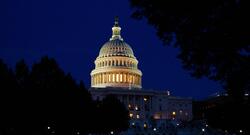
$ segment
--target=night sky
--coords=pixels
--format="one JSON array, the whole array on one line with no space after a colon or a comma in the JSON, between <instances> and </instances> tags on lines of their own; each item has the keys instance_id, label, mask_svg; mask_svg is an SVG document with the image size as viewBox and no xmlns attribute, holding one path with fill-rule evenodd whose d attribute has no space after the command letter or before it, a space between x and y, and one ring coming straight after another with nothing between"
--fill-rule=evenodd
<instances>
[{"instance_id":1,"label":"night sky","mask_svg":"<svg viewBox=\"0 0 250 135\"><path fill-rule=\"evenodd\" d=\"M90 73L94 66L94 61L98 54L101 47L111 36L111 31L114 21L114 16L119 16L119 23L122 29L122 37L132 48L139 62L139 69L143 71L142 84L143 88L147 89L164 90L170 90L172 94L178 96L193 97L197 99L204 98L222 89L219 84L205 79L198 80L191 77L187 71L182 69L180 60L176 58L178 50L171 47L165 46L161 42L156 35L156 32L152 26L148 25L145 20L139 21L131 18L132 9L130 8L128 0L91 0L87 1L83 0L0 0L0 57L9 65L13 67L17 61L23 58L30 65L38 60L43 56L47 55L56 59L59 64L66 72L70 72L75 79L79 80L83 80L86 86L90 87Z\"/></svg>"}]
</instances>

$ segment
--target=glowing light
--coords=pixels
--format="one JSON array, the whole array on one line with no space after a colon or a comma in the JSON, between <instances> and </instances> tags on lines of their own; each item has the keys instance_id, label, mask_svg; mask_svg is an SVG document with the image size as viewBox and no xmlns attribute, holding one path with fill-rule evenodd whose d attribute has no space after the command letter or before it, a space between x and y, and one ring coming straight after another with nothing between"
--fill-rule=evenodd
<instances>
[{"instance_id":1,"label":"glowing light","mask_svg":"<svg viewBox=\"0 0 250 135\"><path fill-rule=\"evenodd\" d=\"M51 129L52 128L48 126L47 129Z\"/></svg>"},{"instance_id":2,"label":"glowing light","mask_svg":"<svg viewBox=\"0 0 250 135\"><path fill-rule=\"evenodd\" d=\"M122 73L121 75L120 73L120 82L123 82L123 78L122 80L123 76Z\"/></svg>"},{"instance_id":3,"label":"glowing light","mask_svg":"<svg viewBox=\"0 0 250 135\"><path fill-rule=\"evenodd\" d=\"M154 128L152 129L155 131L158 129Z\"/></svg>"},{"instance_id":4,"label":"glowing light","mask_svg":"<svg viewBox=\"0 0 250 135\"><path fill-rule=\"evenodd\" d=\"M147 128L147 125L148 124L144 123L144 128Z\"/></svg>"},{"instance_id":5,"label":"glowing light","mask_svg":"<svg viewBox=\"0 0 250 135\"><path fill-rule=\"evenodd\" d=\"M160 114L154 114L154 119L160 119L161 118Z\"/></svg>"},{"instance_id":6,"label":"glowing light","mask_svg":"<svg viewBox=\"0 0 250 135\"><path fill-rule=\"evenodd\" d=\"M126 74L124 74L124 82L126 82Z\"/></svg>"},{"instance_id":7,"label":"glowing light","mask_svg":"<svg viewBox=\"0 0 250 135\"><path fill-rule=\"evenodd\" d=\"M115 74L113 74L112 77L112 82L115 82Z\"/></svg>"},{"instance_id":8,"label":"glowing light","mask_svg":"<svg viewBox=\"0 0 250 135\"><path fill-rule=\"evenodd\" d=\"M148 98L144 97L144 101L147 101L147 99Z\"/></svg>"},{"instance_id":9,"label":"glowing light","mask_svg":"<svg viewBox=\"0 0 250 135\"><path fill-rule=\"evenodd\" d=\"M131 113L129 115L131 119L133 116L133 114Z\"/></svg>"},{"instance_id":10,"label":"glowing light","mask_svg":"<svg viewBox=\"0 0 250 135\"><path fill-rule=\"evenodd\" d=\"M135 124L133 121L132 125L134 126Z\"/></svg>"},{"instance_id":11,"label":"glowing light","mask_svg":"<svg viewBox=\"0 0 250 135\"><path fill-rule=\"evenodd\" d=\"M119 74L116 74L116 82L119 82Z\"/></svg>"},{"instance_id":12,"label":"glowing light","mask_svg":"<svg viewBox=\"0 0 250 135\"><path fill-rule=\"evenodd\" d=\"M205 132L205 130L206 129L202 128L202 132Z\"/></svg>"},{"instance_id":13,"label":"glowing light","mask_svg":"<svg viewBox=\"0 0 250 135\"><path fill-rule=\"evenodd\" d=\"M176 112L172 112L172 115L176 115Z\"/></svg>"},{"instance_id":14,"label":"glowing light","mask_svg":"<svg viewBox=\"0 0 250 135\"><path fill-rule=\"evenodd\" d=\"M167 91L167 95L169 96L170 95L170 91Z\"/></svg>"},{"instance_id":15,"label":"glowing light","mask_svg":"<svg viewBox=\"0 0 250 135\"><path fill-rule=\"evenodd\" d=\"M207 123L206 126L207 127L208 127Z\"/></svg>"},{"instance_id":16,"label":"glowing light","mask_svg":"<svg viewBox=\"0 0 250 135\"><path fill-rule=\"evenodd\" d=\"M244 131L240 130L240 134L241 133Z\"/></svg>"},{"instance_id":17,"label":"glowing light","mask_svg":"<svg viewBox=\"0 0 250 135\"><path fill-rule=\"evenodd\" d=\"M109 73L108 78L108 82L111 82L111 75Z\"/></svg>"},{"instance_id":18,"label":"glowing light","mask_svg":"<svg viewBox=\"0 0 250 135\"><path fill-rule=\"evenodd\" d=\"M130 75L129 78L129 82L132 83L132 75Z\"/></svg>"},{"instance_id":19,"label":"glowing light","mask_svg":"<svg viewBox=\"0 0 250 135\"><path fill-rule=\"evenodd\" d=\"M138 107L136 105L135 110L138 110Z\"/></svg>"},{"instance_id":20,"label":"glowing light","mask_svg":"<svg viewBox=\"0 0 250 135\"><path fill-rule=\"evenodd\" d=\"M112 131L109 133L114 134L114 132Z\"/></svg>"},{"instance_id":21,"label":"glowing light","mask_svg":"<svg viewBox=\"0 0 250 135\"><path fill-rule=\"evenodd\" d=\"M179 126L179 123L175 124L178 126Z\"/></svg>"},{"instance_id":22,"label":"glowing light","mask_svg":"<svg viewBox=\"0 0 250 135\"><path fill-rule=\"evenodd\" d=\"M137 114L136 117L138 119L141 117Z\"/></svg>"}]
</instances>

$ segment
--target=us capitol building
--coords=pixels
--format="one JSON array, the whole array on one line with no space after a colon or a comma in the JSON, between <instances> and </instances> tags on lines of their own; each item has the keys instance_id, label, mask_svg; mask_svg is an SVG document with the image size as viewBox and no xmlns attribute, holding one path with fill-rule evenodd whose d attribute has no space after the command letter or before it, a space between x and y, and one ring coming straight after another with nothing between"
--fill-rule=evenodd
<instances>
[{"instance_id":1,"label":"us capitol building","mask_svg":"<svg viewBox=\"0 0 250 135\"><path fill-rule=\"evenodd\" d=\"M166 126L165 121L169 120L178 122L183 121L188 121L192 119L192 99L170 96L170 91L148 90L142 88L142 72L138 68L138 62L130 45L125 42L121 35L121 28L118 23L118 18L116 18L114 25L112 28L112 37L101 48L99 54L94 63L96 68L92 70L91 74L91 85L90 92L92 95L94 100L102 100L106 96L110 94L114 95L127 107L129 111L130 123L130 129L128 130L139 129L132 132L140 133L144 130L138 130L152 127L152 123L149 122L153 119L158 122L153 130L156 130L162 126Z\"/></svg>"}]
</instances>

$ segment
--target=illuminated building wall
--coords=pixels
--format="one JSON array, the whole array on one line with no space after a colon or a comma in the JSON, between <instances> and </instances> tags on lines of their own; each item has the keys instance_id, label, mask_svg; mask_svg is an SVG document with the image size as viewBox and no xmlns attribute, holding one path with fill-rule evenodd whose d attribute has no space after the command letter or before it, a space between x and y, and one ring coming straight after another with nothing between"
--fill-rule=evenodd
<instances>
[{"instance_id":1,"label":"illuminated building wall","mask_svg":"<svg viewBox=\"0 0 250 135\"><path fill-rule=\"evenodd\" d=\"M138 91L139 90L133 89L127 89L115 88L109 87L111 88L91 88L90 91L92 95L94 100L101 100L107 96L108 95L113 95L123 103L127 108L129 112L129 117L133 120L144 120L144 122L153 117L155 120L168 119L186 121L188 121L192 119L192 99L190 98L185 98L170 96L170 95L169 91L164 91L146 90L142 89Z\"/></svg>"}]
</instances>

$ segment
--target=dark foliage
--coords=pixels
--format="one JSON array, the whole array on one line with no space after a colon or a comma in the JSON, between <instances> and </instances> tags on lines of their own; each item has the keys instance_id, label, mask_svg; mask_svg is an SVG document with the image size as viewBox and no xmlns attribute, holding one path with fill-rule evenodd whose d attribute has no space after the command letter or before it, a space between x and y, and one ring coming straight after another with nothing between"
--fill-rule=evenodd
<instances>
[{"instance_id":1,"label":"dark foliage","mask_svg":"<svg viewBox=\"0 0 250 135\"><path fill-rule=\"evenodd\" d=\"M245 134L249 135L250 131L247 124L250 120L249 114L250 112L250 104L248 103L247 102L249 97L247 95L244 99L244 102L240 103L237 103L233 101L230 97L226 96L219 96L215 97L209 98L208 99L201 101L194 101L193 104L193 119L194 121L201 120L201 119L207 121L210 127L222 129L222 131L226 131L230 133L239 133L240 129L244 132L241 134Z\"/></svg>"},{"instance_id":2,"label":"dark foliage","mask_svg":"<svg viewBox=\"0 0 250 135\"><path fill-rule=\"evenodd\" d=\"M146 18L149 24L154 26L157 31L157 34L164 44L173 46L179 48L180 51L177 57L182 61L183 67L189 71L192 76L199 78L205 76L212 80L219 81L224 87L227 90L230 97L229 101L208 110L206 117L208 120L214 127L231 130L238 130L241 128L246 128L246 124L239 121L249 121L249 99L244 100L244 93L250 89L250 22L249 16L250 8L250 1L246 0L164 0L130 0L132 8L134 9L132 16L138 19Z\"/></svg>"},{"instance_id":3,"label":"dark foliage","mask_svg":"<svg viewBox=\"0 0 250 135\"><path fill-rule=\"evenodd\" d=\"M18 135L22 134L31 135L35 134L44 135L49 134L68 135L80 133L85 134L99 131L94 122L96 115L97 110L96 103L92 99L90 93L85 88L82 81L78 85L70 74L65 74L53 58L43 57L39 62L34 64L30 70L23 60L17 63L14 73L1 59L0 61L0 106L1 110L0 121L0 135ZM95 122L98 123L103 123L102 128L105 129L116 129L117 131L121 131L120 129L126 129L126 125L123 125L123 122L128 120L124 116L128 116L121 103L120 104L115 100L111 100L114 101L111 105L105 102L100 102L106 106L102 106L102 110L108 110L109 106L113 106L119 117L116 125L110 125L109 121L113 119L110 115L106 116L107 113L103 113ZM103 118L109 117L109 120Z\"/></svg>"},{"instance_id":4,"label":"dark foliage","mask_svg":"<svg viewBox=\"0 0 250 135\"><path fill-rule=\"evenodd\" d=\"M119 101L116 97L112 95L108 95L100 102L96 101L97 107L97 119L95 119L96 126L99 128L98 132L110 134L109 133L113 130L114 134L124 131L129 127L129 118L128 111L124 105L124 104Z\"/></svg>"},{"instance_id":5,"label":"dark foliage","mask_svg":"<svg viewBox=\"0 0 250 135\"><path fill-rule=\"evenodd\" d=\"M243 103L237 103L229 101L226 101L226 102L222 104L218 104L215 106L209 109L205 112L205 117L210 125L216 128L220 128L229 132L234 132L239 133L239 130L243 130L245 132L242 134L246 134L246 135L250 133L249 128L247 123L248 123L250 119L249 118L250 108L249 104Z\"/></svg>"},{"instance_id":6,"label":"dark foliage","mask_svg":"<svg viewBox=\"0 0 250 135\"><path fill-rule=\"evenodd\" d=\"M11 129L8 130L4 128L3 128L2 124L3 125L11 127L14 127L15 120L18 116L14 113L20 110L19 109L18 103L15 102L14 99L18 98L18 95L11 94L17 92L17 83L15 79L13 71L0 59L0 109L1 111L0 126L1 131L0 130L0 134L2 134L1 132L6 132L5 133L11 132Z\"/></svg>"},{"instance_id":7,"label":"dark foliage","mask_svg":"<svg viewBox=\"0 0 250 135\"><path fill-rule=\"evenodd\" d=\"M179 48L180 52L178 58L182 60L183 67L189 71L190 71L193 76L198 77L205 76L213 80L220 81L231 96L237 100L242 100L244 91L249 90L250 80L250 21L249 17L250 7L249 9L250 3L248 0L199 0L201 1L193 0L130 0L132 6L134 10L133 15L136 19L146 18L149 24L153 25L156 29L159 37L166 45L171 45L174 41L174 46Z\"/></svg>"}]
</instances>

